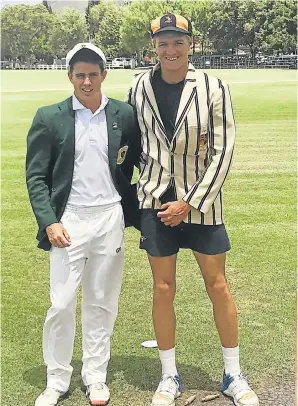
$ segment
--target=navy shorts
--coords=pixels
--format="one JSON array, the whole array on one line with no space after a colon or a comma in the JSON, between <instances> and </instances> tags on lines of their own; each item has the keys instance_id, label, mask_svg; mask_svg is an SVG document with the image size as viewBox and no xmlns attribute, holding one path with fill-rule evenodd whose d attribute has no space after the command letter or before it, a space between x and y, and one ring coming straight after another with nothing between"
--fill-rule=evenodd
<instances>
[{"instance_id":1,"label":"navy shorts","mask_svg":"<svg viewBox=\"0 0 298 406\"><path fill-rule=\"evenodd\" d=\"M209 255L213 255L227 252L231 248L229 239L224 224L218 225L212 225L190 224L182 223L174 227L166 226L157 215L160 210L145 209L141 209L141 231L140 248L145 249L150 256L159 257L171 256L177 253L180 248L187 248L200 253Z\"/></svg>"}]
</instances>

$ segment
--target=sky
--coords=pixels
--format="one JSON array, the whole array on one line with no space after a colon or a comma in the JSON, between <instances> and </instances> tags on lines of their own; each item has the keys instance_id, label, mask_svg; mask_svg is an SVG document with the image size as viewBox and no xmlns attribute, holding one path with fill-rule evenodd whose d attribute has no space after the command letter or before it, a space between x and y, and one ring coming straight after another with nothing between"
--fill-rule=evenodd
<instances>
[{"instance_id":1,"label":"sky","mask_svg":"<svg viewBox=\"0 0 298 406\"><path fill-rule=\"evenodd\" d=\"M6 5L26 4L32 5L36 4L41 3L41 0L0 0L0 9L1 9Z\"/></svg>"},{"instance_id":2,"label":"sky","mask_svg":"<svg viewBox=\"0 0 298 406\"><path fill-rule=\"evenodd\" d=\"M42 0L0 0L0 8L2 8L6 5L27 4L32 5L37 4L42 2ZM83 0L72 0L73 4L74 3L82 1ZM65 0L60 0L58 1L62 3ZM57 1L54 2L57 3ZM69 0L68 3L70 3ZM86 3L86 1L83 2ZM50 1L49 3L51 3Z\"/></svg>"},{"instance_id":3,"label":"sky","mask_svg":"<svg viewBox=\"0 0 298 406\"><path fill-rule=\"evenodd\" d=\"M1 9L6 5L27 4L32 5L37 4L42 2L42 0L0 0L0 9ZM73 4L74 3L82 1L86 4L86 0L72 0ZM62 3L64 0L60 0L58 1ZM52 3L57 3L57 1L56 1ZM68 1L69 4L70 2L70 1L68 0ZM52 1L48 2L51 3L51 2Z\"/></svg>"},{"instance_id":4,"label":"sky","mask_svg":"<svg viewBox=\"0 0 298 406\"><path fill-rule=\"evenodd\" d=\"M41 3L41 0L2 0L0 1L1 5L1 8L5 5L25 4L29 4L33 5L39 3Z\"/></svg>"},{"instance_id":5,"label":"sky","mask_svg":"<svg viewBox=\"0 0 298 406\"><path fill-rule=\"evenodd\" d=\"M5 5L10 5L23 4L27 4L32 5L37 4L42 2L42 0L0 0L0 4L1 8ZM74 3L82 0L73 0ZM60 0L61 2L64 0Z\"/></svg>"},{"instance_id":6,"label":"sky","mask_svg":"<svg viewBox=\"0 0 298 406\"><path fill-rule=\"evenodd\" d=\"M42 0L0 0L0 9L6 5L26 4L32 5L37 4L42 2ZM72 3L83 1L81 0L71 0L74 2ZM65 0L60 0L58 1L62 2Z\"/></svg>"}]
</instances>

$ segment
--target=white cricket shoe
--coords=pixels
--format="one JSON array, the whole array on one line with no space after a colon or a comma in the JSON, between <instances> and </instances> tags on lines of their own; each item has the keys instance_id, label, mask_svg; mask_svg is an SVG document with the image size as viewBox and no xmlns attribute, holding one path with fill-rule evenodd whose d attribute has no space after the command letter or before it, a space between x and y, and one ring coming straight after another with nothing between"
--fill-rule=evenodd
<instances>
[{"instance_id":1,"label":"white cricket shoe","mask_svg":"<svg viewBox=\"0 0 298 406\"><path fill-rule=\"evenodd\" d=\"M259 406L259 402L257 394L249 387L246 377L243 373L233 376L224 373L223 379L221 387L221 392L228 396L232 398L236 406Z\"/></svg>"},{"instance_id":2,"label":"white cricket shoe","mask_svg":"<svg viewBox=\"0 0 298 406\"><path fill-rule=\"evenodd\" d=\"M110 399L110 393L107 385L104 383L98 382L100 383L91 384L87 386L86 392L86 396L89 400L91 405L94 406L104 406L108 404Z\"/></svg>"},{"instance_id":3,"label":"white cricket shoe","mask_svg":"<svg viewBox=\"0 0 298 406\"><path fill-rule=\"evenodd\" d=\"M179 397L182 392L182 388L181 379L179 375L174 376L167 374L163 374L161 378L157 389L153 397L152 401L151 406L175 406L175 399Z\"/></svg>"},{"instance_id":4,"label":"white cricket shoe","mask_svg":"<svg viewBox=\"0 0 298 406\"><path fill-rule=\"evenodd\" d=\"M38 397L35 402L35 406L53 406L57 405L58 402L67 396L68 392L64 393L52 388L46 388Z\"/></svg>"}]
</instances>

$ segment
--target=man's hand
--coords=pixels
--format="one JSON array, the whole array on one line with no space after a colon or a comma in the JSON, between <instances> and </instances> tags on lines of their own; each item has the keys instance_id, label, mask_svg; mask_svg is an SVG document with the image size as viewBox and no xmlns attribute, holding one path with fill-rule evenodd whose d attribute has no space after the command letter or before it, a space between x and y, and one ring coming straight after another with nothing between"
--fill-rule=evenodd
<instances>
[{"instance_id":1,"label":"man's hand","mask_svg":"<svg viewBox=\"0 0 298 406\"><path fill-rule=\"evenodd\" d=\"M188 214L191 209L191 206L183 201L184 200L180 200L178 201L174 201L163 204L160 209L164 211L162 211L158 212L157 215L165 225L173 227L178 225L186 218Z\"/></svg>"},{"instance_id":2,"label":"man's hand","mask_svg":"<svg viewBox=\"0 0 298 406\"><path fill-rule=\"evenodd\" d=\"M55 247L63 248L71 245L71 242L70 237L65 228L59 223L54 223L46 227L46 232L48 236L50 243Z\"/></svg>"}]
</instances>

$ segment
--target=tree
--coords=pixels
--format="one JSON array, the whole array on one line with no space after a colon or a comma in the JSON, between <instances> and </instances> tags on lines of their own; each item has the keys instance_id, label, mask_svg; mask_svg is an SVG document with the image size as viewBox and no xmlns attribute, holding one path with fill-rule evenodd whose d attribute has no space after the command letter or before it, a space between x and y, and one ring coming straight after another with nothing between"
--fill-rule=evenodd
<instances>
[{"instance_id":1,"label":"tree","mask_svg":"<svg viewBox=\"0 0 298 406\"><path fill-rule=\"evenodd\" d=\"M260 28L262 27L266 20L266 14L263 10L263 5L260 6L259 0L243 0L240 5L239 11L242 16L244 21L243 30L244 35L243 42L244 44L249 46L251 54L254 57L256 53L260 48L259 37Z\"/></svg>"},{"instance_id":2,"label":"tree","mask_svg":"<svg viewBox=\"0 0 298 406\"><path fill-rule=\"evenodd\" d=\"M4 57L14 59L19 58L23 61L30 54L34 54L39 57L44 57L51 53L51 44L49 40L54 18L43 5L39 4L34 6L24 5L5 6L1 11L2 29L2 42L1 46L2 50L2 54Z\"/></svg>"},{"instance_id":3,"label":"tree","mask_svg":"<svg viewBox=\"0 0 298 406\"><path fill-rule=\"evenodd\" d=\"M189 13L189 17L192 22L193 27L194 39L194 45L196 43L200 44L201 52L203 55L208 48L209 52L212 45L210 39L210 35L211 29L214 25L214 9L215 3L207 0L191 2ZM195 45L194 50L195 52Z\"/></svg>"},{"instance_id":4,"label":"tree","mask_svg":"<svg viewBox=\"0 0 298 406\"><path fill-rule=\"evenodd\" d=\"M272 51L283 52L295 52L296 46L297 18L297 8L294 0L244 0L241 2L242 14L245 22L244 27L244 42L249 45L253 55L260 50L267 53Z\"/></svg>"},{"instance_id":5,"label":"tree","mask_svg":"<svg viewBox=\"0 0 298 406\"><path fill-rule=\"evenodd\" d=\"M68 51L73 48L76 44L80 42L84 42L88 41L88 34L87 25L85 19L78 10L67 8L66 7L62 13L56 14L55 18L55 22L52 31L50 39L53 49L58 57L65 57Z\"/></svg>"},{"instance_id":6,"label":"tree","mask_svg":"<svg viewBox=\"0 0 298 406\"><path fill-rule=\"evenodd\" d=\"M91 31L90 26L90 12L91 8L100 3L100 0L89 0L88 3L85 14L86 22L88 28L89 36L89 40L93 40L94 38L94 32Z\"/></svg>"},{"instance_id":7,"label":"tree","mask_svg":"<svg viewBox=\"0 0 298 406\"><path fill-rule=\"evenodd\" d=\"M151 21L159 16L167 13L167 12L183 14L187 15L187 11L191 2L180 0L173 1L169 0L165 1L151 0L144 0L140 1L132 2L128 7L124 15L124 19L123 24L120 30L121 34L121 41L124 48L133 53L136 52L138 55L138 63L145 49L152 51L152 45L150 39L150 31Z\"/></svg>"},{"instance_id":8,"label":"tree","mask_svg":"<svg viewBox=\"0 0 298 406\"><path fill-rule=\"evenodd\" d=\"M262 4L264 8L259 8L259 16L260 15L266 14L266 18L263 25L260 27L259 34L260 49L266 52L270 51L285 52L294 52L296 48L297 18L297 6L295 0L262 0L261 4L258 4L258 8Z\"/></svg>"},{"instance_id":9,"label":"tree","mask_svg":"<svg viewBox=\"0 0 298 406\"><path fill-rule=\"evenodd\" d=\"M47 0L43 0L42 3L46 8L50 14L51 12L52 14L52 9L48 1Z\"/></svg>"},{"instance_id":10,"label":"tree","mask_svg":"<svg viewBox=\"0 0 298 406\"><path fill-rule=\"evenodd\" d=\"M94 37L95 43L109 56L115 56L119 54L120 50L120 28L122 24L123 20L123 9L111 1L101 1L99 5L92 7L90 11L89 22L90 32Z\"/></svg>"},{"instance_id":11,"label":"tree","mask_svg":"<svg viewBox=\"0 0 298 406\"><path fill-rule=\"evenodd\" d=\"M240 11L241 2L237 0L222 0L219 8L218 2L213 0L210 5L212 13L211 25L209 31L209 38L216 50L221 53L227 53L231 49L233 54L239 45L243 44L244 40L244 21Z\"/></svg>"}]
</instances>

